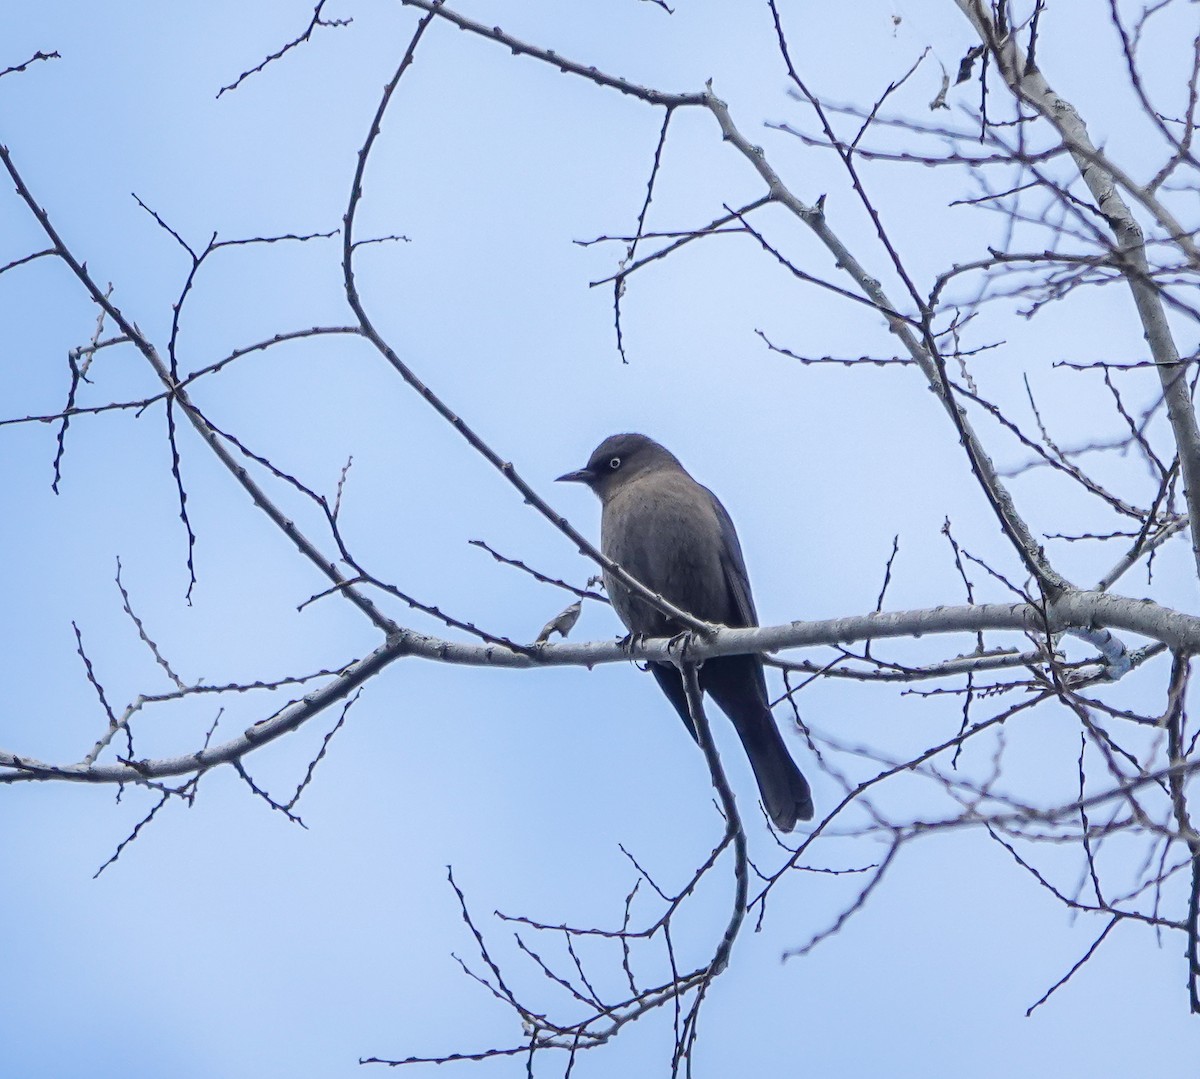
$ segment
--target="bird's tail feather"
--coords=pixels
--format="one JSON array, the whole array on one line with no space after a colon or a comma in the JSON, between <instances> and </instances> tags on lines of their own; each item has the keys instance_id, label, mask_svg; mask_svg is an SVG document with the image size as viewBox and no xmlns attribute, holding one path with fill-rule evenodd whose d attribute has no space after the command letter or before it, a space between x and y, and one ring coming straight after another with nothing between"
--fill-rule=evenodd
<instances>
[{"instance_id":1,"label":"bird's tail feather","mask_svg":"<svg viewBox=\"0 0 1200 1079\"><path fill-rule=\"evenodd\" d=\"M769 708L760 663L752 656L734 656L711 660L701 669L703 686L733 722L754 772L765 807L775 827L784 832L790 832L800 820L811 820L814 810L810 787L804 776L793 761Z\"/></svg>"},{"instance_id":2,"label":"bird's tail feather","mask_svg":"<svg viewBox=\"0 0 1200 1079\"><path fill-rule=\"evenodd\" d=\"M778 742L778 748L763 749L756 744L753 749L740 724L738 728L758 784L764 805L775 827L784 832L793 830L798 821L807 821L813 817L814 811L810 788L805 778L791 758L772 720L771 727Z\"/></svg>"}]
</instances>

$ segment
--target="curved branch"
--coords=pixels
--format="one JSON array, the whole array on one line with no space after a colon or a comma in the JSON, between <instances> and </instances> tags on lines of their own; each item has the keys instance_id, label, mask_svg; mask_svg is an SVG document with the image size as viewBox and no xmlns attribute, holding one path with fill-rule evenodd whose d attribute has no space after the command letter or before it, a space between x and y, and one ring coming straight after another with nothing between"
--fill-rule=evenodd
<instances>
[{"instance_id":1,"label":"curved branch","mask_svg":"<svg viewBox=\"0 0 1200 1079\"><path fill-rule=\"evenodd\" d=\"M525 502L533 507L556 528L575 543L579 550L657 609L689 629L704 634L712 632L714 627L677 607L630 575L624 568L603 554L545 501L516 471L512 463L503 459L408 366L378 331L365 308L356 284L353 257L357 246L353 238L354 222L363 191L363 181L367 162L393 94L400 80L412 62L416 47L436 14L449 18L454 14L443 9L439 0L427 8L428 13L422 18L399 65L384 90L367 136L359 152L343 227L343 273L347 299L360 324L363 334L407 384L412 388L476 450L520 492ZM471 22L455 15L450 21Z\"/></svg>"},{"instance_id":2,"label":"curved branch","mask_svg":"<svg viewBox=\"0 0 1200 1079\"><path fill-rule=\"evenodd\" d=\"M1114 235L1141 323L1159 374L1180 459L1184 482L1184 493L1192 523L1200 520L1200 434L1186 376L1187 365L1181 362L1160 293L1151 275L1143 230L1121 194L1122 187L1147 208L1194 265L1200 264L1200 253L1189 234L1153 195L1132 181L1108 156L1096 148L1077 109L1054 91L1040 71L1022 55L1014 36L999 31L980 0L955 0L993 56L1008 88L1018 100L1031 106L1055 129L1074 161L1096 205ZM1200 535L1193 523L1190 531L1194 560L1200 574Z\"/></svg>"}]
</instances>

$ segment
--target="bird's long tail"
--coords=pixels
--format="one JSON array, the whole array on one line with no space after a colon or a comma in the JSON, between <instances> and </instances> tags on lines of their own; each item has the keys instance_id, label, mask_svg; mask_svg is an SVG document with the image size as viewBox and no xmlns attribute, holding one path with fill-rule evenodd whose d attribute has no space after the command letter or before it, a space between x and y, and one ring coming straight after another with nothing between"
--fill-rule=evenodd
<instances>
[{"instance_id":1,"label":"bird's long tail","mask_svg":"<svg viewBox=\"0 0 1200 1079\"><path fill-rule=\"evenodd\" d=\"M814 810L809 785L790 755L770 710L761 663L755 656L732 656L710 659L700 670L701 685L712 697L734 724L753 769L763 802L774 825L781 831L790 832L799 820L811 820ZM673 665L655 663L651 668L660 686L675 707L692 736L697 736L689 715L681 674Z\"/></svg>"},{"instance_id":2,"label":"bird's long tail","mask_svg":"<svg viewBox=\"0 0 1200 1079\"><path fill-rule=\"evenodd\" d=\"M707 661L701 670L701 684L733 722L753 769L764 805L775 827L784 832L790 832L798 821L812 819L814 809L809 784L792 759L770 710L760 662L754 656L729 656Z\"/></svg>"}]
</instances>

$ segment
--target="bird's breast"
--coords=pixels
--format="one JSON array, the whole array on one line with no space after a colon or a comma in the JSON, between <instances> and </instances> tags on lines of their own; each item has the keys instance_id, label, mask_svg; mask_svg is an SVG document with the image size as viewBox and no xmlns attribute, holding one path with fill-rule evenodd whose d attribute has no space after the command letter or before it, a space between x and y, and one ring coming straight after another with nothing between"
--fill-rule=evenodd
<instances>
[{"instance_id":1,"label":"bird's breast","mask_svg":"<svg viewBox=\"0 0 1200 1079\"><path fill-rule=\"evenodd\" d=\"M652 477L626 484L605 503L602 519L601 550L646 586L701 619L725 623L730 617L730 602L721 555L721 527L708 492L686 476ZM630 595L626 588L605 574L606 588L624 625L636 632L657 635L678 629L650 605Z\"/></svg>"}]
</instances>

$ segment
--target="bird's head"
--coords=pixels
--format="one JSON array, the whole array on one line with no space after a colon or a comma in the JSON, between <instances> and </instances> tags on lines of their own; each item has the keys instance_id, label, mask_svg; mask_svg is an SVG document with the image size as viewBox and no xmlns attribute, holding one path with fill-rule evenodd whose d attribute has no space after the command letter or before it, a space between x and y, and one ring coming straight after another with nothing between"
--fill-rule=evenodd
<instances>
[{"instance_id":1,"label":"bird's head","mask_svg":"<svg viewBox=\"0 0 1200 1079\"><path fill-rule=\"evenodd\" d=\"M585 467L556 477L559 482L577 482L585 484L604 500L622 485L648 470L662 467L681 468L678 460L660 444L642 434L625 433L609 436L593 451Z\"/></svg>"}]
</instances>

